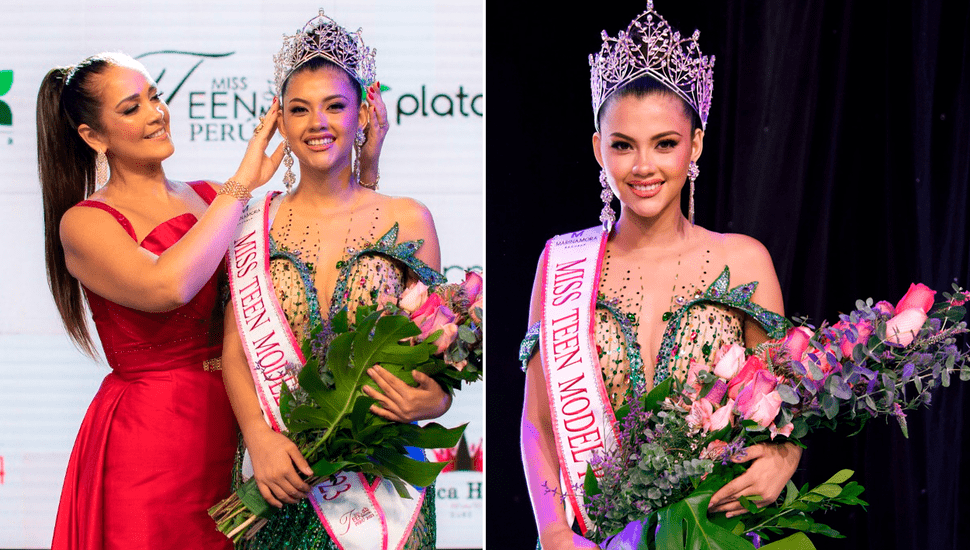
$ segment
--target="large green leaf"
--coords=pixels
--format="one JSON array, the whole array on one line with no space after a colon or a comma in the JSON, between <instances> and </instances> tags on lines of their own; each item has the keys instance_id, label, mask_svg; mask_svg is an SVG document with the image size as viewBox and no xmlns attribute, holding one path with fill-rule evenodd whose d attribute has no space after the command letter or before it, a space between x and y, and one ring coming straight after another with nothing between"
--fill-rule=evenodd
<instances>
[{"instance_id":1,"label":"large green leaf","mask_svg":"<svg viewBox=\"0 0 970 550\"><path fill-rule=\"evenodd\" d=\"M722 480L712 479L703 483L687 498L657 511L656 549L669 550L754 550L753 544L744 538L709 520L707 516L707 509L711 498L719 486L723 484ZM644 538L648 537L651 533L644 531ZM640 549L646 548L646 539Z\"/></svg>"},{"instance_id":2,"label":"large green leaf","mask_svg":"<svg viewBox=\"0 0 970 550\"><path fill-rule=\"evenodd\" d=\"M400 425L400 436L406 444L415 447L427 449L433 449L450 448L457 445L467 425L467 423L454 428L447 428L436 423L430 423L424 426L419 426L411 424L404 424Z\"/></svg>"},{"instance_id":3,"label":"large green leaf","mask_svg":"<svg viewBox=\"0 0 970 550\"><path fill-rule=\"evenodd\" d=\"M395 475L411 485L422 487L426 487L433 483L437 476L448 464L447 462L429 462L419 461L387 449L379 448L375 450L374 457L377 461Z\"/></svg>"},{"instance_id":4,"label":"large green leaf","mask_svg":"<svg viewBox=\"0 0 970 550\"><path fill-rule=\"evenodd\" d=\"M805 533L799 532L790 536L763 546L762 545L761 550L816 550L814 545Z\"/></svg>"}]
</instances>

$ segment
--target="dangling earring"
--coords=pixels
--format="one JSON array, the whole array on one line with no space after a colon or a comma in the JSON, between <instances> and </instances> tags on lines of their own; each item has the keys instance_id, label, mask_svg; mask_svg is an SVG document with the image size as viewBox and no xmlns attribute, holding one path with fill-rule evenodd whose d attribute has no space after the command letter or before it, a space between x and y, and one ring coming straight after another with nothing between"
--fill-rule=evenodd
<instances>
[{"instance_id":1,"label":"dangling earring","mask_svg":"<svg viewBox=\"0 0 970 550\"><path fill-rule=\"evenodd\" d=\"M695 181L699 174L699 169L697 165L694 161L691 161L688 168L688 176L690 185L689 208L688 219L692 226L694 225L695 204L694 201Z\"/></svg>"},{"instance_id":2,"label":"dangling earring","mask_svg":"<svg viewBox=\"0 0 970 550\"><path fill-rule=\"evenodd\" d=\"M607 177L604 169L601 169L599 178L602 188L600 197L603 203L603 207L599 218L605 230L609 232L615 221L615 214L611 207L611 203L614 197L613 193L608 184Z\"/></svg>"},{"instance_id":3,"label":"dangling earring","mask_svg":"<svg viewBox=\"0 0 970 550\"><path fill-rule=\"evenodd\" d=\"M98 150L95 161L95 190L102 188L107 182L109 178L109 164L104 150Z\"/></svg>"},{"instance_id":4,"label":"dangling earring","mask_svg":"<svg viewBox=\"0 0 970 550\"><path fill-rule=\"evenodd\" d=\"M289 193L295 183L295 175L292 170L294 162L288 140L284 140L284 154L283 163L286 167L283 179L283 183Z\"/></svg>"},{"instance_id":5,"label":"dangling earring","mask_svg":"<svg viewBox=\"0 0 970 550\"><path fill-rule=\"evenodd\" d=\"M377 186L377 181L372 185L368 185L361 181L360 172L361 174L361 165L360 161L362 148L366 140L366 135L363 128L358 128L355 138L354 145L354 173L357 184L369 189L376 190Z\"/></svg>"}]
</instances>

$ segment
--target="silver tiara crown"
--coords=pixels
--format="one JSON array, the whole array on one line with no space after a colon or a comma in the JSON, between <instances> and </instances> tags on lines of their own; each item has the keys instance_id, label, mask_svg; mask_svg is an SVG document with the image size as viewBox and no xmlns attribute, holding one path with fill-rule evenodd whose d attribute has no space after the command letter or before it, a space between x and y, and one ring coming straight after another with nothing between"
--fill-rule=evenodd
<instances>
[{"instance_id":1,"label":"silver tiara crown","mask_svg":"<svg viewBox=\"0 0 970 550\"><path fill-rule=\"evenodd\" d=\"M293 71L309 60L320 56L341 67L365 88L376 81L376 50L366 46L361 36L362 30L351 33L324 14L324 10L320 9L318 14L293 36L283 34L283 45L279 53L274 56L275 72L275 80L277 95L281 92L283 84Z\"/></svg>"},{"instance_id":2,"label":"silver tiara crown","mask_svg":"<svg viewBox=\"0 0 970 550\"><path fill-rule=\"evenodd\" d=\"M603 44L599 53L590 55L592 101L594 120L604 102L618 89L641 76L649 75L687 102L697 113L705 130L712 97L714 56L703 56L700 51L698 40L700 34L697 30L688 38L682 38L679 32L673 29L668 22L655 11L652 0L647 0L647 10L635 18L625 31L620 31L615 39L602 31Z\"/></svg>"}]
</instances>

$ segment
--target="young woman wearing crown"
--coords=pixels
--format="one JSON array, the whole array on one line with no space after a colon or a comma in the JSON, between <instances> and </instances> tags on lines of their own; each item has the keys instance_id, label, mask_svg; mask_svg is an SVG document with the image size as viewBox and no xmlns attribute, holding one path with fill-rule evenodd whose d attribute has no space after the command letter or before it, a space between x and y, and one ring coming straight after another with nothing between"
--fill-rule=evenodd
<instances>
[{"instance_id":1,"label":"young woman wearing crown","mask_svg":"<svg viewBox=\"0 0 970 550\"><path fill-rule=\"evenodd\" d=\"M238 232L235 250L230 252L230 266L245 265L246 238L257 242L256 269L230 269L233 308L227 308L224 356L224 380L246 444L260 492L269 503L283 508L243 546L247 548L370 548L374 547L435 549L434 491L421 492L412 499L376 498L377 515L360 525L347 522L345 502L370 490L364 483L332 501L326 488L308 486L299 475L313 473L294 444L279 432L279 375L257 365L260 353L252 324L245 322L253 286L247 277L264 276L259 288L271 287L275 292L266 309L272 320L271 340L258 341L287 350L290 364L303 364L295 345L308 331L346 309L352 321L356 308L401 295L408 281L442 282L438 242L430 212L414 200L381 195L362 180L354 160L363 141L369 104L361 102L361 90L375 81L374 52L364 45L359 33L350 33L321 13L294 36L285 38L281 52L276 58L276 82L282 107L279 129L300 166L299 185L291 171L284 178L289 192L271 195L250 205ZM380 403L372 408L374 413L394 421L405 422L438 417L449 409L451 396L429 377L414 372L418 387L410 387L376 366L368 373L382 384L383 394L364 389ZM407 253L396 243L414 242L420 247ZM382 531L390 534L385 542L368 542L373 534L380 541ZM284 375L292 388L296 383L292 373Z\"/></svg>"},{"instance_id":2,"label":"young woman wearing crown","mask_svg":"<svg viewBox=\"0 0 970 550\"><path fill-rule=\"evenodd\" d=\"M217 276L250 191L269 180L284 156L281 146L270 156L263 154L277 125L279 110L275 102L254 134L236 175L222 185L205 181L186 183L167 180L161 163L175 152L169 129L169 111L154 82L142 65L124 54L98 54L71 68L53 68L43 80L38 99L38 154L45 212L47 269L51 288L68 333L84 352L96 354L84 319L85 302L90 307L111 373L105 379L84 418L67 469L51 546L55 549L232 548L227 539L217 531L206 510L229 493L233 460L237 445L236 426L220 373L223 313ZM365 153L366 172L374 175L383 130L375 126L372 144Z\"/></svg>"},{"instance_id":3,"label":"young woman wearing crown","mask_svg":"<svg viewBox=\"0 0 970 550\"><path fill-rule=\"evenodd\" d=\"M713 86L713 58L701 56L695 36L681 39L648 2L648 8L616 39L605 36L601 53L590 57L594 116L593 153L602 169L603 226L551 238L539 261L533 291L529 329L521 353L526 373L526 392L521 427L523 460L541 545L546 550L596 546L572 530L575 525L584 533L589 525L581 500L571 489L587 472L587 462L595 449L609 448L615 439L613 410L623 404L634 389L647 389L671 375L683 379L692 360L709 363L722 344L758 345L783 324L781 291L769 254L758 241L742 235L715 233L693 224L693 191ZM765 506L776 499L797 467L802 449L790 444L754 446L747 450L748 471L714 494L709 510L734 515L745 512L737 497L760 495ZM759 283L749 302L700 298L711 284L729 276L731 281ZM681 195L689 181L689 215L681 213ZM616 194L622 207L615 223L610 203Z\"/></svg>"}]
</instances>

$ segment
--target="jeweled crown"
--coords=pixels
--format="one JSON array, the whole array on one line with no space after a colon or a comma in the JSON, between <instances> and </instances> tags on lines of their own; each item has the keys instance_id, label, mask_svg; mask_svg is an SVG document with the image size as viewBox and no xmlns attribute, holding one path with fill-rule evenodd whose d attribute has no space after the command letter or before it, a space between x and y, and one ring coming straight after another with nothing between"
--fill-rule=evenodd
<instances>
[{"instance_id":1,"label":"jeweled crown","mask_svg":"<svg viewBox=\"0 0 970 550\"><path fill-rule=\"evenodd\" d=\"M293 36L283 34L283 45L278 54L274 56L276 93L281 93L283 84L293 71L310 59L321 56L341 67L365 88L376 80L376 49L369 48L364 43L361 35L362 28L352 34L324 14L324 10L320 9L318 14Z\"/></svg>"},{"instance_id":2,"label":"jeweled crown","mask_svg":"<svg viewBox=\"0 0 970 550\"><path fill-rule=\"evenodd\" d=\"M647 0L647 9L633 20L625 31L620 31L615 39L602 31L603 44L599 53L590 55L592 101L594 120L601 107L612 94L626 84L644 75L649 75L687 102L699 116L705 130L712 97L714 56L702 56L698 42L700 33L696 30L689 38L684 38L662 17L654 10L653 1Z\"/></svg>"}]
</instances>

